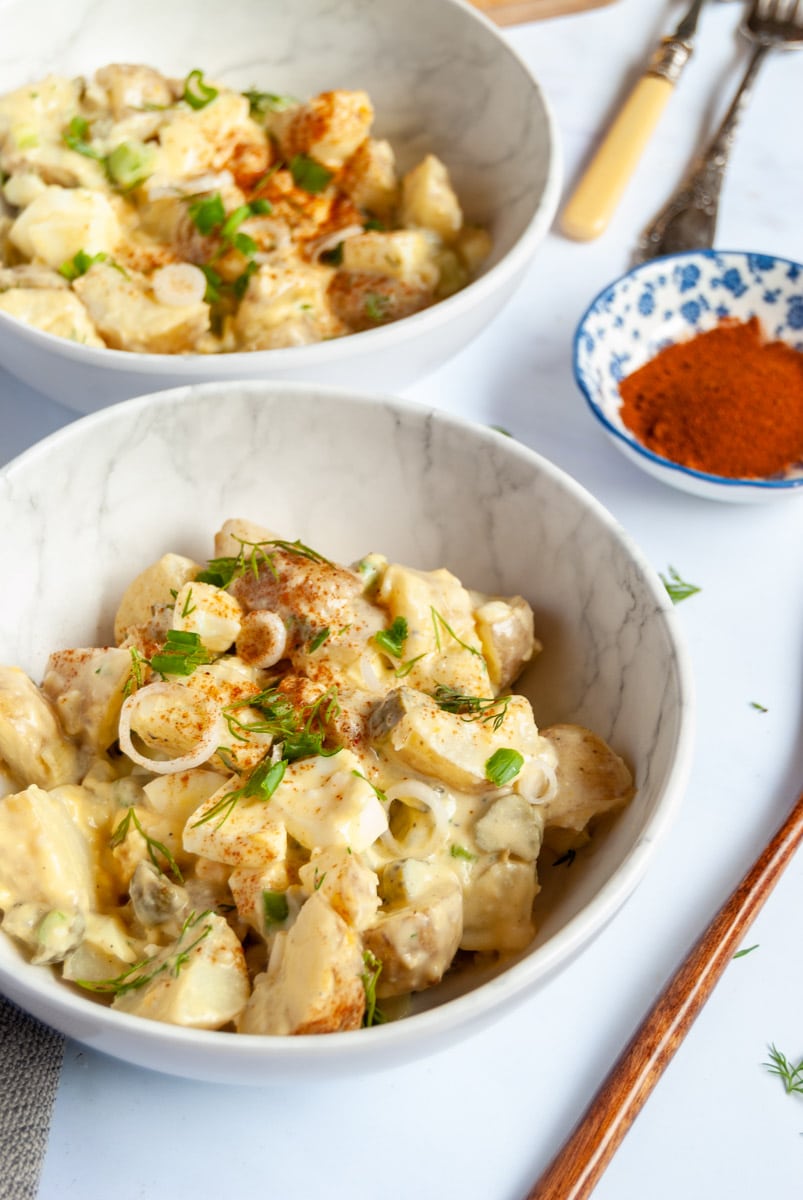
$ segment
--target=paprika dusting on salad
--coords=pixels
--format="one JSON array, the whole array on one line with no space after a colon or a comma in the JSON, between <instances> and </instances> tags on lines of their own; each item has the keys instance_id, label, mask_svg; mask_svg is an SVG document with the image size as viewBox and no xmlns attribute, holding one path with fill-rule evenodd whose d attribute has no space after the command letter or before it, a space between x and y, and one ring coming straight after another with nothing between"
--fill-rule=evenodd
<instances>
[{"instance_id":1,"label":"paprika dusting on salad","mask_svg":"<svg viewBox=\"0 0 803 1200\"><path fill-rule=\"evenodd\" d=\"M728 321L687 341L669 346L620 383L622 421L644 446L664 458L704 473L737 478L770 477L803 460L803 354L781 341L765 341L758 317L745 322Z\"/></svg>"}]
</instances>

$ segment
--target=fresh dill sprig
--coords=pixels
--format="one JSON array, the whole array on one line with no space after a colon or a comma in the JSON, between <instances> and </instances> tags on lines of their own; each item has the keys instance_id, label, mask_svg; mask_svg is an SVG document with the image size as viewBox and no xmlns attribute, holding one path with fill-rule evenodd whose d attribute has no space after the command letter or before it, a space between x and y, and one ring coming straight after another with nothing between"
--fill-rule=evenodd
<instances>
[{"instance_id":1,"label":"fresh dill sprig","mask_svg":"<svg viewBox=\"0 0 803 1200\"><path fill-rule=\"evenodd\" d=\"M123 688L123 697L126 698L141 687L143 682L143 668L150 666L148 661L136 647L130 647L129 651L131 659L131 666L130 671Z\"/></svg>"},{"instance_id":2,"label":"fresh dill sprig","mask_svg":"<svg viewBox=\"0 0 803 1200\"><path fill-rule=\"evenodd\" d=\"M803 1058L796 1066L772 1043L769 1048L769 1057L770 1061L763 1064L770 1073L778 1076L782 1080L786 1094L798 1093L803 1095Z\"/></svg>"},{"instance_id":3,"label":"fresh dill sprig","mask_svg":"<svg viewBox=\"0 0 803 1200\"><path fill-rule=\"evenodd\" d=\"M432 606L430 608L436 645L439 652L442 648L440 634L440 627L460 645L465 650L478 657L484 662L484 660L480 650L461 639L444 618L441 613Z\"/></svg>"},{"instance_id":4,"label":"fresh dill sprig","mask_svg":"<svg viewBox=\"0 0 803 1200\"><path fill-rule=\"evenodd\" d=\"M436 684L433 698L442 710L460 715L465 722L479 721L483 723L491 722L493 730L498 730L503 722L511 699L510 695L495 697L481 697L465 694L450 685Z\"/></svg>"},{"instance_id":5,"label":"fresh dill sprig","mask_svg":"<svg viewBox=\"0 0 803 1200\"><path fill-rule=\"evenodd\" d=\"M276 579L277 571L274 562L275 551L280 550L317 563L330 563L327 559L311 548L298 540L292 542L280 539L269 539L264 541L254 542L235 537L241 548L237 556L225 556L208 560L206 568L196 576L197 581L208 583L225 589L235 580L250 572L254 577L258 577L261 567L265 566Z\"/></svg>"},{"instance_id":6,"label":"fresh dill sprig","mask_svg":"<svg viewBox=\"0 0 803 1200\"><path fill-rule=\"evenodd\" d=\"M183 875L171 851L161 842L153 838L146 832L136 814L134 807L130 806L126 813L112 833L109 845L114 848L122 844L133 826L145 841L150 861L161 874L165 873L158 856L163 856L169 870L179 883L183 883Z\"/></svg>"},{"instance_id":7,"label":"fresh dill sprig","mask_svg":"<svg viewBox=\"0 0 803 1200\"><path fill-rule=\"evenodd\" d=\"M281 782L288 764L303 758L314 756L330 757L338 753L341 747L328 748L324 745L329 721L340 712L336 688L331 686L311 704L296 709L288 697L274 687L234 702L223 709L223 715L234 738L245 742L248 732L271 735L272 747L250 774L242 786L225 793L193 826L201 825L218 817L218 826L225 821L241 798L269 800ZM256 721L242 721L235 710L246 706L255 710L260 715Z\"/></svg>"},{"instance_id":8,"label":"fresh dill sprig","mask_svg":"<svg viewBox=\"0 0 803 1200\"><path fill-rule=\"evenodd\" d=\"M176 979L187 962L191 953L212 931L212 924L207 924L188 946L182 945L186 934L211 913L210 909L198 915L191 913L185 920L176 943L176 952L174 956L168 956L160 962L156 961L159 956L140 960L116 977L97 981L82 979L74 980L78 985L86 990L119 996L131 991L138 990L150 983L161 974L168 970Z\"/></svg>"}]
</instances>

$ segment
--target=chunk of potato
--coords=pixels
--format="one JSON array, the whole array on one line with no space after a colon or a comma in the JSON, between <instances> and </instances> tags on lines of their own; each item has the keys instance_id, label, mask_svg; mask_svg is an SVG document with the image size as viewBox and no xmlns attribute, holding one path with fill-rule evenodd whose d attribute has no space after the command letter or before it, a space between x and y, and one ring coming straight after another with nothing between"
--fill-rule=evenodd
<instances>
[{"instance_id":1,"label":"chunk of potato","mask_svg":"<svg viewBox=\"0 0 803 1200\"><path fill-rule=\"evenodd\" d=\"M181 589L188 580L193 580L201 569L199 564L184 556L168 553L139 573L127 587L120 601L115 618L114 627L115 640L118 645L126 639L132 627L147 625L151 619L154 608L173 604L173 594Z\"/></svg>"},{"instance_id":2,"label":"chunk of potato","mask_svg":"<svg viewBox=\"0 0 803 1200\"><path fill-rule=\"evenodd\" d=\"M0 294L0 310L44 332L67 338L80 344L97 347L105 347L105 342L98 335L83 304L73 292L54 287L38 287L14 287Z\"/></svg>"},{"instance_id":3,"label":"chunk of potato","mask_svg":"<svg viewBox=\"0 0 803 1200\"><path fill-rule=\"evenodd\" d=\"M81 648L54 652L50 655L42 685L43 692L54 704L62 724L68 734L81 740L88 747L96 752L104 751L117 739L120 711L132 669L131 655L127 650L116 648Z\"/></svg>"},{"instance_id":4,"label":"chunk of potato","mask_svg":"<svg viewBox=\"0 0 803 1200\"><path fill-rule=\"evenodd\" d=\"M509 598L485 597L474 612L476 630L481 642L492 686L497 694L510 686L520 673L524 666L542 647L534 636L532 608L522 596L516 596Z\"/></svg>"},{"instance_id":5,"label":"chunk of potato","mask_svg":"<svg viewBox=\"0 0 803 1200\"><path fill-rule=\"evenodd\" d=\"M94 886L89 845L72 819L68 806L56 792L48 792L33 784L21 792L0 799L0 908L5 909L24 901L39 903L49 909L72 910L85 913L93 906Z\"/></svg>"},{"instance_id":6,"label":"chunk of potato","mask_svg":"<svg viewBox=\"0 0 803 1200\"><path fill-rule=\"evenodd\" d=\"M66 783L76 783L82 773L77 749L65 736L50 703L23 671L15 667L0 666L0 757L21 784L34 784L46 789Z\"/></svg>"},{"instance_id":7,"label":"chunk of potato","mask_svg":"<svg viewBox=\"0 0 803 1200\"><path fill-rule=\"evenodd\" d=\"M535 932L532 917L532 908L538 888L534 865L504 857L484 856L474 864L463 894L464 925L460 944L462 949L480 952L515 952L523 949L532 941Z\"/></svg>"},{"instance_id":8,"label":"chunk of potato","mask_svg":"<svg viewBox=\"0 0 803 1200\"><path fill-rule=\"evenodd\" d=\"M415 167L403 177L400 215L402 224L407 227L418 227L431 230L448 243L455 239L463 225L463 215L446 167L436 156L429 154Z\"/></svg>"},{"instance_id":9,"label":"chunk of potato","mask_svg":"<svg viewBox=\"0 0 803 1200\"><path fill-rule=\"evenodd\" d=\"M376 706L369 720L369 734L374 743L415 770L459 789L473 792L488 791L493 787L486 774L486 763L498 749L515 748L525 756L538 753L540 740L529 702L524 696L511 696L502 721L497 729L493 722L467 721L459 714L443 711L433 699L411 688L402 687L391 692Z\"/></svg>"},{"instance_id":10,"label":"chunk of potato","mask_svg":"<svg viewBox=\"0 0 803 1200\"><path fill-rule=\"evenodd\" d=\"M555 827L566 830L583 831L592 818L622 807L632 798L634 788L632 775L627 765L598 735L581 726L565 724L556 724L543 731L543 735L555 748L557 755L557 794L542 807L547 828Z\"/></svg>"},{"instance_id":11,"label":"chunk of potato","mask_svg":"<svg viewBox=\"0 0 803 1200\"><path fill-rule=\"evenodd\" d=\"M251 998L237 1023L238 1032L275 1035L288 1035L335 1032L360 1028L365 1007L365 992L362 977L365 971L361 942L358 935L319 893L314 893L303 905L289 932L277 935L266 972L257 977Z\"/></svg>"},{"instance_id":12,"label":"chunk of potato","mask_svg":"<svg viewBox=\"0 0 803 1200\"><path fill-rule=\"evenodd\" d=\"M191 1028L218 1029L236 1019L247 1003L250 987L244 955L239 941L224 919L213 913L206 913L186 924L177 940L157 954L132 975L132 979L148 978L147 984L116 994L112 1007L138 1016Z\"/></svg>"},{"instance_id":13,"label":"chunk of potato","mask_svg":"<svg viewBox=\"0 0 803 1200\"><path fill-rule=\"evenodd\" d=\"M383 880L383 887L391 896L390 906L380 913L375 924L363 932L364 945L382 965L376 988L378 998L389 997L420 990L438 983L449 966L460 944L463 928L463 904L460 884L455 875L447 871L438 871L427 864L408 860L403 863L392 882Z\"/></svg>"}]
</instances>

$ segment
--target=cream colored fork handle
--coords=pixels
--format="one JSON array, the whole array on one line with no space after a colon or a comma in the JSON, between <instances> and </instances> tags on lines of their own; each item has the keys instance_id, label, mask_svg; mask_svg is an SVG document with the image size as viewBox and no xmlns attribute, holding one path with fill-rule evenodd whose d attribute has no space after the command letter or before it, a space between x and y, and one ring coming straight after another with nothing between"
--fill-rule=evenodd
<instances>
[{"instance_id":1,"label":"cream colored fork handle","mask_svg":"<svg viewBox=\"0 0 803 1200\"><path fill-rule=\"evenodd\" d=\"M576 240L591 240L600 235L607 226L674 89L670 81L658 75L644 74L636 85L610 127L563 211L559 226L563 233Z\"/></svg>"}]
</instances>

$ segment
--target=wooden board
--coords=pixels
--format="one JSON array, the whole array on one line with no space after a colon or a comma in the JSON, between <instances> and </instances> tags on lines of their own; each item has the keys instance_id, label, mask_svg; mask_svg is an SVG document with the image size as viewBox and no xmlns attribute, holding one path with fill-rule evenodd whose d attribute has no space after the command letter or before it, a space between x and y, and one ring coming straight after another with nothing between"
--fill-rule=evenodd
<instances>
[{"instance_id":1,"label":"wooden board","mask_svg":"<svg viewBox=\"0 0 803 1200\"><path fill-rule=\"evenodd\" d=\"M614 0L470 0L473 4L500 25L507 25L584 11L610 4Z\"/></svg>"}]
</instances>

